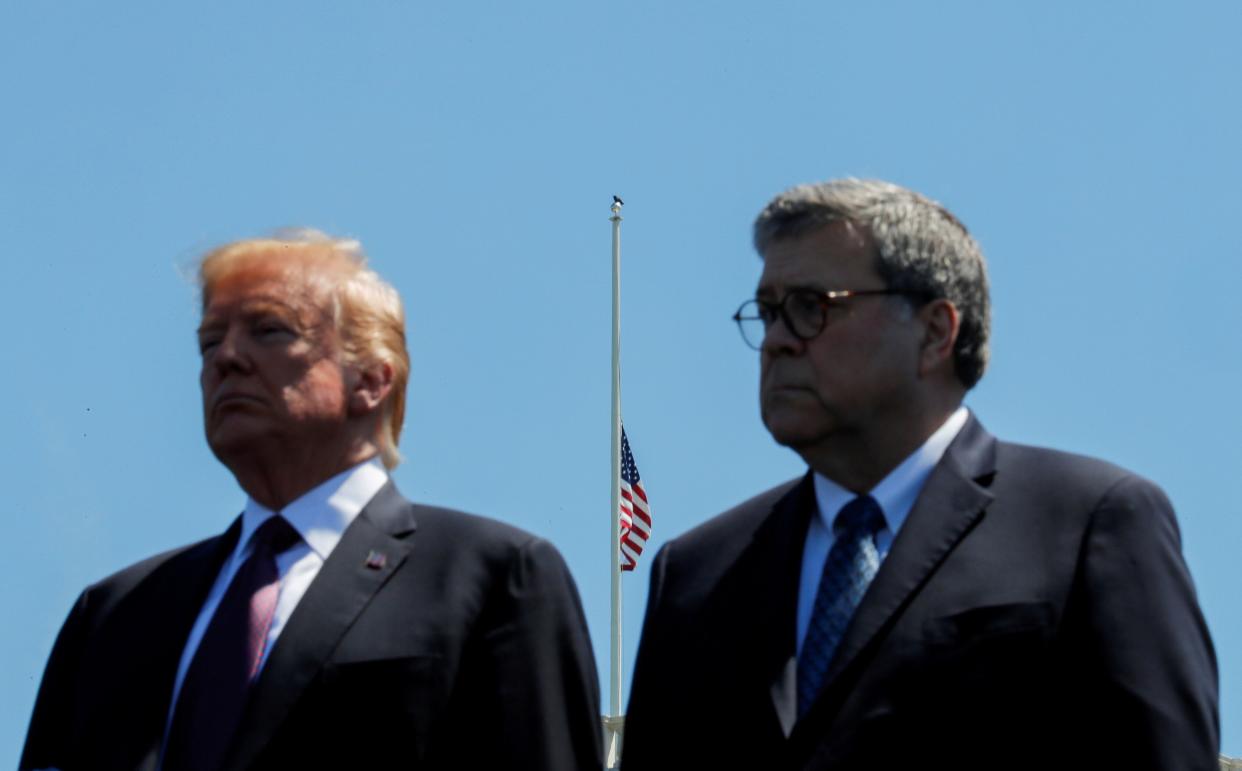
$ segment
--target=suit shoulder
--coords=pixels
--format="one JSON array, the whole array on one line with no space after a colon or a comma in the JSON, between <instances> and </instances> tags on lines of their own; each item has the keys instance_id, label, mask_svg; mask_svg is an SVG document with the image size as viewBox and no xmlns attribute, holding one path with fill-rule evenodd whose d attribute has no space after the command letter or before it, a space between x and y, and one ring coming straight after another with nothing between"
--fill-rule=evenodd
<instances>
[{"instance_id":1,"label":"suit shoulder","mask_svg":"<svg viewBox=\"0 0 1242 771\"><path fill-rule=\"evenodd\" d=\"M193 554L213 551L220 540L220 535L191 544L179 547L148 557L115 572L87 586L79 595L71 614L77 614L88 628L92 628L110 615L136 592L142 591L142 587L151 585L150 579L166 566L173 562Z\"/></svg>"},{"instance_id":2,"label":"suit shoulder","mask_svg":"<svg viewBox=\"0 0 1242 771\"><path fill-rule=\"evenodd\" d=\"M1126 500L1142 500L1152 503L1159 509L1171 509L1166 493L1154 482L1144 476L1102 459L1058 450L998 441L996 484L1008 490L1018 490L1028 499L1045 501L1049 510L1093 510L1111 501Z\"/></svg>"},{"instance_id":3,"label":"suit shoulder","mask_svg":"<svg viewBox=\"0 0 1242 771\"><path fill-rule=\"evenodd\" d=\"M1044 482L1050 479L1059 480L1060 484L1096 490L1105 490L1125 481L1141 485L1156 486L1154 482L1134 472L1103 459L1055 449L1002 441L997 441L997 468Z\"/></svg>"},{"instance_id":4,"label":"suit shoulder","mask_svg":"<svg viewBox=\"0 0 1242 771\"><path fill-rule=\"evenodd\" d=\"M162 565L184 554L203 549L211 549L221 536L215 536L190 544L174 548L148 557L119 570L88 586L85 591L101 602L105 602L111 597L123 595L145 580Z\"/></svg>"},{"instance_id":5,"label":"suit shoulder","mask_svg":"<svg viewBox=\"0 0 1242 771\"><path fill-rule=\"evenodd\" d=\"M703 549L714 550L732 545L744 545L766 520L778 503L793 491L805 477L799 477L787 481L756 495L696 526L670 541L671 545L678 551L696 552Z\"/></svg>"},{"instance_id":6,"label":"suit shoulder","mask_svg":"<svg viewBox=\"0 0 1242 771\"><path fill-rule=\"evenodd\" d=\"M454 612L475 608L466 615L477 614L478 629L490 629L507 624L507 620L527 615L525 623L534 623L537 614L548 613L563 619L577 618L581 624L582 608L575 581L562 554L550 541L515 526L486 517L446 508L415 504L413 508L417 528L413 536L414 551L408 563L416 573L429 574L453 587L452 593L459 606Z\"/></svg>"},{"instance_id":7,"label":"suit shoulder","mask_svg":"<svg viewBox=\"0 0 1242 771\"><path fill-rule=\"evenodd\" d=\"M466 552L499 559L511 556L515 551L546 550L560 555L553 545L545 539L513 525L488 517L449 508L422 504L411 504L418 529L424 537L432 537L445 548L460 554Z\"/></svg>"}]
</instances>

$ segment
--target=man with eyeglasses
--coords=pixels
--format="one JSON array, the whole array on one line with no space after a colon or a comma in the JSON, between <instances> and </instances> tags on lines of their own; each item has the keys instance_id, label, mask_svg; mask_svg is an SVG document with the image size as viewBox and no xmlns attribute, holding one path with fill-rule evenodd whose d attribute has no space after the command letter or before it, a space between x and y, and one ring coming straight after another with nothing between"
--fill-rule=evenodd
<instances>
[{"instance_id":1,"label":"man with eyeglasses","mask_svg":"<svg viewBox=\"0 0 1242 771\"><path fill-rule=\"evenodd\" d=\"M761 353L761 417L775 440L797 452L810 466L806 475L761 494L664 545L653 564L648 608L632 686L623 759L625 771L692 768L815 769L1215 769L1218 747L1217 673L1213 649L1182 555L1172 507L1155 484L1103 461L998 441L961 403L988 361L989 299L984 257L964 226L942 206L912 191L885 182L846 179L792 188L769 203L755 222L755 245L764 262L756 294L734 316L746 343Z\"/></svg>"}]
</instances>

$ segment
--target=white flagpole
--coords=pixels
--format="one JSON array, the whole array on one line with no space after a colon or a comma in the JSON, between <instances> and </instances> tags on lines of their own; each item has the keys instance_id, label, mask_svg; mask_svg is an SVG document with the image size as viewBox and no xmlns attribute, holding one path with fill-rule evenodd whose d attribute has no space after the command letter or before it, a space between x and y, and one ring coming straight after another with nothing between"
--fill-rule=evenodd
<instances>
[{"instance_id":1,"label":"white flagpole","mask_svg":"<svg viewBox=\"0 0 1242 771\"><path fill-rule=\"evenodd\" d=\"M611 208L612 236L612 345L611 432L611 509L609 514L611 523L610 557L611 573L610 698L608 715L605 720L606 768L617 768L619 761L622 719L621 710L622 653L621 648L622 622L622 601L620 547L621 527L619 518L620 506L621 440L620 383L620 254L621 201L615 197Z\"/></svg>"}]
</instances>

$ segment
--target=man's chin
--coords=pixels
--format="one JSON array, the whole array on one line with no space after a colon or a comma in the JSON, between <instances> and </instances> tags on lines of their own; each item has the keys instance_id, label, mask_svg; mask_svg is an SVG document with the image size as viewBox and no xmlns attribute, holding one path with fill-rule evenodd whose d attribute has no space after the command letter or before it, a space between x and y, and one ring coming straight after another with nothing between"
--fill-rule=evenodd
<instances>
[{"instance_id":1,"label":"man's chin","mask_svg":"<svg viewBox=\"0 0 1242 771\"><path fill-rule=\"evenodd\" d=\"M259 447L263 446L263 433L259 426L255 425L239 416L231 416L210 427L206 433L207 442L214 455L227 465L229 458L236 458L251 454Z\"/></svg>"},{"instance_id":2,"label":"man's chin","mask_svg":"<svg viewBox=\"0 0 1242 771\"><path fill-rule=\"evenodd\" d=\"M823 428L821 420L812 418L804 413L788 413L782 410L773 410L763 416L765 426L772 437L777 443L795 450L813 443L823 437Z\"/></svg>"}]
</instances>

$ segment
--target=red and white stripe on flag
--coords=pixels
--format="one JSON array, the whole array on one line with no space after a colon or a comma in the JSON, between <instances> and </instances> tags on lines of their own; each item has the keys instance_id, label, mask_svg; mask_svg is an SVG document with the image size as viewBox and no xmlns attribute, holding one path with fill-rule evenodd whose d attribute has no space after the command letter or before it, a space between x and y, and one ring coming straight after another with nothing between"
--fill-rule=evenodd
<instances>
[{"instance_id":1,"label":"red and white stripe on flag","mask_svg":"<svg viewBox=\"0 0 1242 771\"><path fill-rule=\"evenodd\" d=\"M633 570L646 542L651 534L652 521L647 496L640 479L639 473L623 427L620 490L620 564L623 571Z\"/></svg>"}]
</instances>

